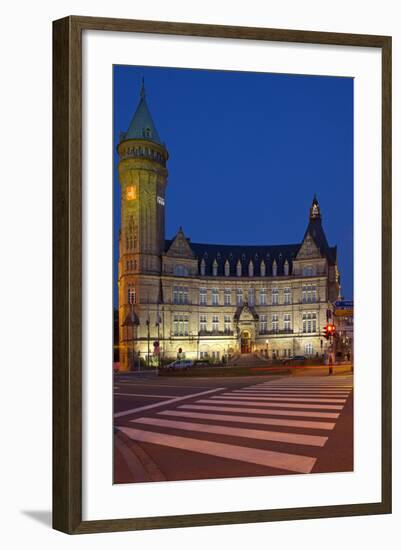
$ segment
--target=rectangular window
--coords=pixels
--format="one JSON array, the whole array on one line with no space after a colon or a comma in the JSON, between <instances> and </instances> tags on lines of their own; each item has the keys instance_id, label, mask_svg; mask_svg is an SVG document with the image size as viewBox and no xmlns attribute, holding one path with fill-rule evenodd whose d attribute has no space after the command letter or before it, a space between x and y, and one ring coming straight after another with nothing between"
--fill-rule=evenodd
<instances>
[{"instance_id":1,"label":"rectangular window","mask_svg":"<svg viewBox=\"0 0 401 550\"><path fill-rule=\"evenodd\" d=\"M310 312L306 313L303 313L302 318L303 328L303 332L305 333L309 333L316 332L316 320L317 318L316 313Z\"/></svg>"},{"instance_id":2,"label":"rectangular window","mask_svg":"<svg viewBox=\"0 0 401 550\"><path fill-rule=\"evenodd\" d=\"M207 330L207 316L205 315L200 315L199 322L199 329L201 333L203 332L204 334Z\"/></svg>"},{"instance_id":3,"label":"rectangular window","mask_svg":"<svg viewBox=\"0 0 401 550\"><path fill-rule=\"evenodd\" d=\"M213 315L212 322L212 328L213 332L218 332L219 328L219 317L215 315Z\"/></svg>"},{"instance_id":4,"label":"rectangular window","mask_svg":"<svg viewBox=\"0 0 401 550\"><path fill-rule=\"evenodd\" d=\"M228 334L231 332L231 317L229 316L224 316L224 331L227 335Z\"/></svg>"},{"instance_id":5,"label":"rectangular window","mask_svg":"<svg viewBox=\"0 0 401 550\"><path fill-rule=\"evenodd\" d=\"M309 356L313 355L313 345L311 343L307 343L305 346L305 355Z\"/></svg>"},{"instance_id":6,"label":"rectangular window","mask_svg":"<svg viewBox=\"0 0 401 550\"><path fill-rule=\"evenodd\" d=\"M240 287L238 290L237 288L237 306L242 306L243 304L243 291Z\"/></svg>"},{"instance_id":7,"label":"rectangular window","mask_svg":"<svg viewBox=\"0 0 401 550\"><path fill-rule=\"evenodd\" d=\"M199 304L202 305L207 305L207 292L206 288L200 288L199 295Z\"/></svg>"},{"instance_id":8,"label":"rectangular window","mask_svg":"<svg viewBox=\"0 0 401 550\"><path fill-rule=\"evenodd\" d=\"M253 307L255 302L254 295L254 290L253 288L249 288L248 293L248 302L249 306Z\"/></svg>"},{"instance_id":9,"label":"rectangular window","mask_svg":"<svg viewBox=\"0 0 401 550\"><path fill-rule=\"evenodd\" d=\"M302 287L302 302L305 303L316 303L317 301L317 293L316 286L314 285L306 285Z\"/></svg>"},{"instance_id":10,"label":"rectangular window","mask_svg":"<svg viewBox=\"0 0 401 550\"><path fill-rule=\"evenodd\" d=\"M272 315L272 331L274 332L278 332L279 328L278 316L279 315L276 314Z\"/></svg>"},{"instance_id":11,"label":"rectangular window","mask_svg":"<svg viewBox=\"0 0 401 550\"><path fill-rule=\"evenodd\" d=\"M284 329L287 333L288 332L291 330L291 318L290 314L285 314L284 317Z\"/></svg>"},{"instance_id":12,"label":"rectangular window","mask_svg":"<svg viewBox=\"0 0 401 550\"><path fill-rule=\"evenodd\" d=\"M259 319L260 323L259 328L259 333L263 335L263 334L267 334L268 329L267 324L267 315L263 314L264 315L260 315Z\"/></svg>"},{"instance_id":13,"label":"rectangular window","mask_svg":"<svg viewBox=\"0 0 401 550\"><path fill-rule=\"evenodd\" d=\"M188 304L188 288L180 287L173 287L173 303L176 304Z\"/></svg>"},{"instance_id":14,"label":"rectangular window","mask_svg":"<svg viewBox=\"0 0 401 550\"><path fill-rule=\"evenodd\" d=\"M259 296L259 301L260 305L266 305L267 303L267 295L266 288L262 288L260 291Z\"/></svg>"},{"instance_id":15,"label":"rectangular window","mask_svg":"<svg viewBox=\"0 0 401 550\"><path fill-rule=\"evenodd\" d=\"M224 305L226 306L231 305L231 289L226 289L228 288L224 289Z\"/></svg>"},{"instance_id":16,"label":"rectangular window","mask_svg":"<svg viewBox=\"0 0 401 550\"><path fill-rule=\"evenodd\" d=\"M272 305L278 305L279 301L279 292L278 288L273 288L272 291Z\"/></svg>"},{"instance_id":17,"label":"rectangular window","mask_svg":"<svg viewBox=\"0 0 401 550\"><path fill-rule=\"evenodd\" d=\"M284 290L284 304L288 305L289 304L291 303L291 290L289 287L285 287Z\"/></svg>"},{"instance_id":18,"label":"rectangular window","mask_svg":"<svg viewBox=\"0 0 401 550\"><path fill-rule=\"evenodd\" d=\"M218 289L214 288L212 290L212 305L218 305L219 303L219 294Z\"/></svg>"},{"instance_id":19,"label":"rectangular window","mask_svg":"<svg viewBox=\"0 0 401 550\"><path fill-rule=\"evenodd\" d=\"M189 327L188 319L188 315L184 314L175 314L173 318L173 328L174 336L187 336L188 334L188 325Z\"/></svg>"}]
</instances>

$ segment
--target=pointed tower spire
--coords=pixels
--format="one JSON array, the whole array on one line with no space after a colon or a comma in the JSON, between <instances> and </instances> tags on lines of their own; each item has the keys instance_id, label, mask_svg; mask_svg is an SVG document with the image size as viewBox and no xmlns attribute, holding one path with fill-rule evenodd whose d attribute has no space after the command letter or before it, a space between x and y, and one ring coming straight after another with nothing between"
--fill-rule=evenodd
<instances>
[{"instance_id":1,"label":"pointed tower spire","mask_svg":"<svg viewBox=\"0 0 401 550\"><path fill-rule=\"evenodd\" d=\"M161 145L162 143L153 120L147 104L146 97L144 78L142 78L142 81L140 93L140 101L126 133L122 133L120 137L120 141L131 139L144 139L148 141L152 141Z\"/></svg>"},{"instance_id":2,"label":"pointed tower spire","mask_svg":"<svg viewBox=\"0 0 401 550\"><path fill-rule=\"evenodd\" d=\"M310 214L309 216L310 220L317 219L321 219L321 213L318 201L315 192L310 210Z\"/></svg>"},{"instance_id":3,"label":"pointed tower spire","mask_svg":"<svg viewBox=\"0 0 401 550\"><path fill-rule=\"evenodd\" d=\"M145 90L144 77L142 77L142 84L141 89L140 96L142 100L145 98L146 94Z\"/></svg>"}]
</instances>

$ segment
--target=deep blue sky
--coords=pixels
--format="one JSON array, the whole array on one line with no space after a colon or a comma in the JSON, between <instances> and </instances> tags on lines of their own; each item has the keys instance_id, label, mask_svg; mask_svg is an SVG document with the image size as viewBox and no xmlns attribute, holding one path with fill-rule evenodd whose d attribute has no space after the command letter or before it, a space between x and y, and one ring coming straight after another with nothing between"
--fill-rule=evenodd
<instances>
[{"instance_id":1,"label":"deep blue sky","mask_svg":"<svg viewBox=\"0 0 401 550\"><path fill-rule=\"evenodd\" d=\"M315 192L321 206L324 228L330 245L337 244L343 296L348 299L353 298L353 80L349 78L124 66L114 66L114 183L114 264L116 273L118 229L120 225L120 193L116 168L118 160L116 149L120 131L126 131L138 104L142 77L144 77L148 105L157 129L169 152L169 176L166 197L166 238L172 238L181 224L186 235L196 242L236 244L279 244L300 242L306 229L310 204Z\"/></svg>"}]
</instances>

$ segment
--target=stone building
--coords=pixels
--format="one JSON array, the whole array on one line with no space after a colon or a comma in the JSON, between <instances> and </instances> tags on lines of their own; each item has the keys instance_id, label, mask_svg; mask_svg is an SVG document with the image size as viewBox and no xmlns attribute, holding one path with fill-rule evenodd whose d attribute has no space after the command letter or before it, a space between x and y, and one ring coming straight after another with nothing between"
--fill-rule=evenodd
<instances>
[{"instance_id":1,"label":"stone building","mask_svg":"<svg viewBox=\"0 0 401 550\"><path fill-rule=\"evenodd\" d=\"M323 352L323 332L328 310L339 295L339 278L336 247L329 246L323 229L321 212L316 196L312 201L305 233L299 243L279 245L237 245L192 243L181 228L172 240L165 239L165 219L168 151L159 136L147 105L144 87L142 87L140 101L127 131L120 134L118 171L121 190L121 224L119 244L119 270L118 274L120 341L120 370L127 370L133 367L139 356L153 364L162 359L174 359L180 354L189 359L208 358L217 361L237 353L257 353L269 358L282 358L298 355L315 356Z\"/></svg>"}]
</instances>

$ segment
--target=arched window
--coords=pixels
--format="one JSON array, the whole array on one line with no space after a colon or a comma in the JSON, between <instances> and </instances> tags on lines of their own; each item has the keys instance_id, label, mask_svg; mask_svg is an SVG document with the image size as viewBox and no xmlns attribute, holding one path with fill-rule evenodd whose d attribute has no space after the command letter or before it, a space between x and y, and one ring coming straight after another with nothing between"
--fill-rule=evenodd
<instances>
[{"instance_id":1,"label":"arched window","mask_svg":"<svg viewBox=\"0 0 401 550\"><path fill-rule=\"evenodd\" d=\"M254 275L254 266L252 260L249 262L248 269L248 273L249 277L253 277Z\"/></svg>"},{"instance_id":2,"label":"arched window","mask_svg":"<svg viewBox=\"0 0 401 550\"><path fill-rule=\"evenodd\" d=\"M284 264L284 275L288 276L289 274L289 264L287 259Z\"/></svg>"},{"instance_id":3,"label":"arched window","mask_svg":"<svg viewBox=\"0 0 401 550\"><path fill-rule=\"evenodd\" d=\"M261 277L265 277L266 273L266 265L264 261L262 259L262 261L260 265L260 275Z\"/></svg>"},{"instance_id":4,"label":"arched window","mask_svg":"<svg viewBox=\"0 0 401 550\"><path fill-rule=\"evenodd\" d=\"M303 275L306 276L314 276L316 272L314 266L312 266L308 265L310 266L305 266L303 269Z\"/></svg>"},{"instance_id":5,"label":"arched window","mask_svg":"<svg viewBox=\"0 0 401 550\"><path fill-rule=\"evenodd\" d=\"M134 286L129 286L128 289L128 303L132 305L132 304L136 304L136 290Z\"/></svg>"},{"instance_id":6,"label":"arched window","mask_svg":"<svg viewBox=\"0 0 401 550\"><path fill-rule=\"evenodd\" d=\"M216 258L213 262L212 266L212 270L213 276L217 276L218 268L218 264L216 260Z\"/></svg>"},{"instance_id":7,"label":"arched window","mask_svg":"<svg viewBox=\"0 0 401 550\"><path fill-rule=\"evenodd\" d=\"M201 260L200 269L201 275L204 276L206 271L206 264L204 259Z\"/></svg>"},{"instance_id":8,"label":"arched window","mask_svg":"<svg viewBox=\"0 0 401 550\"><path fill-rule=\"evenodd\" d=\"M230 276L230 265L228 261L229 260L226 260L224 268L225 274L226 277Z\"/></svg>"},{"instance_id":9,"label":"arched window","mask_svg":"<svg viewBox=\"0 0 401 550\"><path fill-rule=\"evenodd\" d=\"M273 262L272 269L272 273L273 277L276 277L277 275L277 263L275 259Z\"/></svg>"},{"instance_id":10,"label":"arched window","mask_svg":"<svg viewBox=\"0 0 401 550\"><path fill-rule=\"evenodd\" d=\"M236 267L236 273L238 277L241 277L242 273L242 265L240 260L238 260Z\"/></svg>"}]
</instances>

